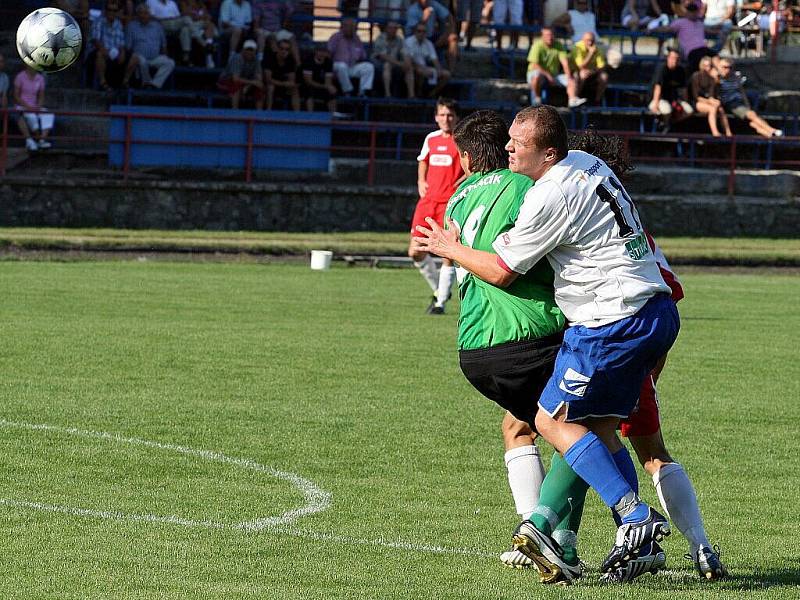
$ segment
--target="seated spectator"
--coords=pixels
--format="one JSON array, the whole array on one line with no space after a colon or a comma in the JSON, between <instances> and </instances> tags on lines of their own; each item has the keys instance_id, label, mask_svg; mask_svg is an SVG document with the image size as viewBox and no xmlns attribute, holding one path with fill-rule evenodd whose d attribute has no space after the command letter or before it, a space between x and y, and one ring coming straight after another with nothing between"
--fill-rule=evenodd
<instances>
[{"instance_id":1,"label":"seated spectator","mask_svg":"<svg viewBox=\"0 0 800 600\"><path fill-rule=\"evenodd\" d=\"M713 136L717 137L721 136L718 126L718 119L722 122L726 137L732 135L726 113L719 98L719 82L712 65L710 57L704 57L699 64L699 70L691 75L689 82L689 99L693 102L696 113L707 115L710 130Z\"/></svg>"},{"instance_id":2,"label":"seated spectator","mask_svg":"<svg viewBox=\"0 0 800 600\"><path fill-rule=\"evenodd\" d=\"M433 42L434 47L445 51L448 69L453 71L458 60L458 37L455 31L455 25L452 16L447 8L435 0L414 0L408 7L406 14L405 32L413 32L418 23L423 23L426 28L426 37Z\"/></svg>"},{"instance_id":3,"label":"seated spectator","mask_svg":"<svg viewBox=\"0 0 800 600\"><path fill-rule=\"evenodd\" d=\"M449 71L442 68L432 42L426 36L426 29L424 23L418 23L414 29L414 33L406 39L404 44L405 52L413 65L416 93L421 96L423 88L426 83L432 87L428 97L436 97L450 79L451 75Z\"/></svg>"},{"instance_id":4,"label":"seated spectator","mask_svg":"<svg viewBox=\"0 0 800 600\"><path fill-rule=\"evenodd\" d=\"M552 23L552 27L560 27L565 29L570 35L573 43L577 43L581 41L585 33L590 32L597 38L596 19L595 13L590 10L588 0L575 0L574 8L555 18Z\"/></svg>"},{"instance_id":5,"label":"seated spectator","mask_svg":"<svg viewBox=\"0 0 800 600\"><path fill-rule=\"evenodd\" d=\"M680 47L689 73L696 71L701 58L709 55L716 64L717 51L708 48L705 36L705 29L700 11L700 6L692 0L685 8L687 16L676 19L666 27L660 27L657 31L670 32L676 35Z\"/></svg>"},{"instance_id":6,"label":"seated spectator","mask_svg":"<svg viewBox=\"0 0 800 600\"><path fill-rule=\"evenodd\" d=\"M732 20L735 14L736 8L736 0L705 0L705 5L704 26L718 36L718 40L714 47L716 51L720 51L724 46L726 41L732 30L734 25Z\"/></svg>"},{"instance_id":7,"label":"seated spectator","mask_svg":"<svg viewBox=\"0 0 800 600\"><path fill-rule=\"evenodd\" d=\"M597 45L595 33L588 31L583 34L582 39L575 44L571 54L571 63L575 70L577 82L577 93L579 97L593 100L594 104L600 104L608 83L608 74L606 70L606 59L603 50Z\"/></svg>"},{"instance_id":8,"label":"seated spectator","mask_svg":"<svg viewBox=\"0 0 800 600\"><path fill-rule=\"evenodd\" d=\"M559 85L566 88L568 97L568 106L572 108L584 104L586 99L577 97L577 85L571 71L566 50L562 44L555 40L553 29L549 27L544 27L541 32L541 38L531 46L527 59L528 64L527 75L527 80L531 90L531 104L536 107L542 103L541 94L544 87Z\"/></svg>"},{"instance_id":9,"label":"seated spectator","mask_svg":"<svg viewBox=\"0 0 800 600\"><path fill-rule=\"evenodd\" d=\"M314 111L316 101L323 102L331 113L336 112L336 103L337 89L334 82L333 64L326 46L322 44L317 44L314 49L314 53L302 66L303 83L302 90L306 105L306 110Z\"/></svg>"},{"instance_id":10,"label":"seated spectator","mask_svg":"<svg viewBox=\"0 0 800 600\"><path fill-rule=\"evenodd\" d=\"M350 78L359 79L359 96L365 96L372 90L374 77L374 65L368 61L365 49L363 44L355 32L355 21L351 18L346 18L341 21L341 30L332 35L328 42L328 48L331 54L334 71L343 94L350 95L353 91L353 86Z\"/></svg>"},{"instance_id":11,"label":"seated spectator","mask_svg":"<svg viewBox=\"0 0 800 600\"><path fill-rule=\"evenodd\" d=\"M252 21L252 11L251 6L248 0L224 0L220 8L219 26L221 35L229 39L229 49L231 53L236 52L244 34L251 27Z\"/></svg>"},{"instance_id":12,"label":"seated spectator","mask_svg":"<svg viewBox=\"0 0 800 600\"><path fill-rule=\"evenodd\" d=\"M18 73L14 80L14 94L15 108L23 113L16 122L26 141L26 148L30 151L50 148L51 144L47 139L54 125L54 115L47 112L43 105L46 85L44 76L33 68L26 65L24 69Z\"/></svg>"},{"instance_id":13,"label":"seated spectator","mask_svg":"<svg viewBox=\"0 0 800 600\"><path fill-rule=\"evenodd\" d=\"M181 63L185 65L189 64L191 48L191 30L190 32L191 19L185 18L182 14L175 0L146 0L151 16L151 18L159 22L168 36L176 35L179 40L182 52Z\"/></svg>"},{"instance_id":14,"label":"seated spectator","mask_svg":"<svg viewBox=\"0 0 800 600\"><path fill-rule=\"evenodd\" d=\"M133 73L137 71L143 87L160 89L175 67L175 62L166 55L166 38L164 30L160 23L151 19L148 7L144 2L136 6L137 18L128 25L126 36L126 45L130 58L122 83L123 87L128 87ZM151 77L150 68L156 68L156 74Z\"/></svg>"},{"instance_id":15,"label":"seated spectator","mask_svg":"<svg viewBox=\"0 0 800 600\"><path fill-rule=\"evenodd\" d=\"M741 120L747 120L751 128L764 137L779 137L784 135L784 131L772 127L752 109L743 88L741 77L733 71L733 62L729 59L722 59L718 66L720 77L719 81L720 89L720 98L724 109Z\"/></svg>"},{"instance_id":16,"label":"seated spectator","mask_svg":"<svg viewBox=\"0 0 800 600\"><path fill-rule=\"evenodd\" d=\"M217 83L217 87L231 98L232 109L238 109L243 98L251 99L258 110L263 109L265 95L262 68L256 56L257 43L253 40L246 40L243 45L242 53L232 53L224 70Z\"/></svg>"},{"instance_id":17,"label":"seated spectator","mask_svg":"<svg viewBox=\"0 0 800 600\"><path fill-rule=\"evenodd\" d=\"M191 21L192 38L195 39L203 46L205 54L205 67L209 69L215 68L215 61L214 57L216 49L216 45L215 41L218 35L218 31L210 12L203 0L182 0L181 5L182 13L188 17Z\"/></svg>"},{"instance_id":18,"label":"seated spectator","mask_svg":"<svg viewBox=\"0 0 800 600\"><path fill-rule=\"evenodd\" d=\"M278 42L285 41L290 42L292 55L296 63L300 63L300 53L294 34L287 29L294 7L291 0L254 0L253 7L253 30L258 43L258 59L263 60L265 46L268 41L273 54L277 52Z\"/></svg>"},{"instance_id":19,"label":"seated spectator","mask_svg":"<svg viewBox=\"0 0 800 600\"><path fill-rule=\"evenodd\" d=\"M662 132L669 131L671 124L678 122L692 115L694 110L688 101L687 92L687 79L686 72L680 64L680 55L677 50L672 48L668 50L665 62L659 64L652 81L652 99L649 105L650 112L660 116L662 124Z\"/></svg>"},{"instance_id":20,"label":"seated spectator","mask_svg":"<svg viewBox=\"0 0 800 600\"><path fill-rule=\"evenodd\" d=\"M669 25L669 19L667 15L663 13L656 0L627 0L621 14L621 22L623 26L628 28L633 31L637 30L641 28L645 28L649 31L659 27L663 27Z\"/></svg>"},{"instance_id":21,"label":"seated spectator","mask_svg":"<svg viewBox=\"0 0 800 600\"><path fill-rule=\"evenodd\" d=\"M8 75L4 72L6 64L4 55L0 53L0 109L6 109L8 105L8 92L10 83Z\"/></svg>"},{"instance_id":22,"label":"seated spectator","mask_svg":"<svg viewBox=\"0 0 800 600\"><path fill-rule=\"evenodd\" d=\"M262 64L266 89L266 110L272 110L275 98L289 99L292 111L300 111L300 102L299 85L296 78L298 65L291 53L291 46L288 40L278 42L276 54L267 53Z\"/></svg>"},{"instance_id":23,"label":"seated spectator","mask_svg":"<svg viewBox=\"0 0 800 600\"><path fill-rule=\"evenodd\" d=\"M372 59L377 69L381 71L384 90L384 95L388 97L392 96L391 87L394 74L402 78L405 82L408 98L415 98L414 72L410 58L405 53L403 38L398 35L399 24L394 21L388 21L384 30L375 41L373 45Z\"/></svg>"},{"instance_id":24,"label":"seated spectator","mask_svg":"<svg viewBox=\"0 0 800 600\"><path fill-rule=\"evenodd\" d=\"M494 0L492 18L494 23L501 26L507 24L514 26L521 26L523 21L523 0ZM510 48L516 49L518 45L519 31L512 31L509 33L510 43ZM496 42L498 50L502 49L502 29L498 27L496 31Z\"/></svg>"},{"instance_id":25,"label":"seated spectator","mask_svg":"<svg viewBox=\"0 0 800 600\"><path fill-rule=\"evenodd\" d=\"M109 92L112 88L108 82L111 78L118 86L124 73L127 56L125 46L125 35L123 26L119 17L121 13L119 0L107 0L105 9L101 17L96 19L92 23L92 37L91 41L94 49L95 57L94 65L95 73L101 89Z\"/></svg>"}]
</instances>

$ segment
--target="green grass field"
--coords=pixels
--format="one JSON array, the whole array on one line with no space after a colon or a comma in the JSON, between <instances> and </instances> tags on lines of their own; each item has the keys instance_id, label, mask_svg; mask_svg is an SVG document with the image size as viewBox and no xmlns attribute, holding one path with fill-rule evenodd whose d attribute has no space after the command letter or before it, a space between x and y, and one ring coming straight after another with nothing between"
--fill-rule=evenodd
<instances>
[{"instance_id":1,"label":"green grass field","mask_svg":"<svg viewBox=\"0 0 800 600\"><path fill-rule=\"evenodd\" d=\"M507 570L496 560L516 523L502 459L501 410L475 393L459 373L455 349L456 305L443 318L423 315L428 295L419 274L407 269L336 268L322 273L297 265L127 262L0 262L2 288L0 411L0 521L2 528L0 598L662 598L800 598L800 528L797 511L800 369L797 352L799 279L796 273L686 271L682 331L660 385L667 444L694 480L711 538L720 545L732 579L716 584L701 583L682 556L687 546L677 530L666 542L669 571L620 588L599 585L596 568L610 546L615 528L597 497L590 494L581 536L582 557L594 570L571 588L543 588L531 572ZM657 503L650 480L641 476L644 498Z\"/></svg>"}]
</instances>

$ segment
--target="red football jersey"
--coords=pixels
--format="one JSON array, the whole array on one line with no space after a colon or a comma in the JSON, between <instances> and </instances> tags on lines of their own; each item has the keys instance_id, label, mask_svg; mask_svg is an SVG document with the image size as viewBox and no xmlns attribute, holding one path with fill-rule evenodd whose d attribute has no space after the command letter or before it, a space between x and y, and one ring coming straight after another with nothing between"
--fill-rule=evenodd
<instances>
[{"instance_id":1,"label":"red football jersey","mask_svg":"<svg viewBox=\"0 0 800 600\"><path fill-rule=\"evenodd\" d=\"M456 190L455 183L464 175L461 167L457 148L453 140L452 135L445 137L440 129L427 135L417 160L426 162L429 166L427 176L428 190L425 199L437 202L447 202Z\"/></svg>"}]
</instances>

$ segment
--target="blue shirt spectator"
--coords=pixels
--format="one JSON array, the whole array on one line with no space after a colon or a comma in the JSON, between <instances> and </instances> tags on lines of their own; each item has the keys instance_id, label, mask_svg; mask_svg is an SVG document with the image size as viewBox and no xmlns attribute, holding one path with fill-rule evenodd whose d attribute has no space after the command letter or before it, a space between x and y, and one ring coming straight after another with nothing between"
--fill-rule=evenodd
<instances>
[{"instance_id":1,"label":"blue shirt spectator","mask_svg":"<svg viewBox=\"0 0 800 600\"><path fill-rule=\"evenodd\" d=\"M154 20L150 20L145 24L138 20L129 22L126 38L126 45L132 52L140 55L147 60L152 60L162 54L162 49L166 49L166 38L164 30L161 24Z\"/></svg>"},{"instance_id":2,"label":"blue shirt spectator","mask_svg":"<svg viewBox=\"0 0 800 600\"><path fill-rule=\"evenodd\" d=\"M252 22L252 9L248 0L225 0L221 6L219 24L223 28L232 26L242 28L249 28Z\"/></svg>"},{"instance_id":3,"label":"blue shirt spectator","mask_svg":"<svg viewBox=\"0 0 800 600\"><path fill-rule=\"evenodd\" d=\"M407 17L405 31L413 31L414 27L420 22L424 20L426 8L432 9L432 14L427 18L426 23L427 32L425 37L433 38L436 30L437 22L446 22L450 17L450 13L446 7L435 0L418 0L410 5L407 10L406 17Z\"/></svg>"},{"instance_id":4,"label":"blue shirt spectator","mask_svg":"<svg viewBox=\"0 0 800 600\"><path fill-rule=\"evenodd\" d=\"M125 33L121 21L115 17L112 22L105 18L99 18L92 21L91 39L97 42L108 51L115 49L119 50L124 48L126 44Z\"/></svg>"}]
</instances>

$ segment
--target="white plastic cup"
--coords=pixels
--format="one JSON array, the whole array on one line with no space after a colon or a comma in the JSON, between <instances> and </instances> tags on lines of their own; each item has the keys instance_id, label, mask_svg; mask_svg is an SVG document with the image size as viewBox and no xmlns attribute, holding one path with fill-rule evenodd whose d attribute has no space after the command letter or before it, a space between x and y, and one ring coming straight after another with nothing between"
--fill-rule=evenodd
<instances>
[{"instance_id":1,"label":"white plastic cup","mask_svg":"<svg viewBox=\"0 0 800 600\"><path fill-rule=\"evenodd\" d=\"M311 250L310 268L313 270L328 270L330 267L333 255L333 251L321 250Z\"/></svg>"}]
</instances>

